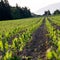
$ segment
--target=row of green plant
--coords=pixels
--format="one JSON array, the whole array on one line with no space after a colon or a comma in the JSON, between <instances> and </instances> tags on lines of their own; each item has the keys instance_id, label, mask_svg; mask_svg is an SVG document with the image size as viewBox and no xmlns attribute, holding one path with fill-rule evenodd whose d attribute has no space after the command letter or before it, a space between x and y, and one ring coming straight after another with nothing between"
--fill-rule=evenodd
<instances>
[{"instance_id":1,"label":"row of green plant","mask_svg":"<svg viewBox=\"0 0 60 60\"><path fill-rule=\"evenodd\" d=\"M60 26L60 15L56 16L50 16L50 20L57 25Z\"/></svg>"},{"instance_id":2,"label":"row of green plant","mask_svg":"<svg viewBox=\"0 0 60 60\"><path fill-rule=\"evenodd\" d=\"M15 60L16 59L16 60L20 60L20 57L19 57L20 55L18 53L22 51L27 42L31 41L32 38L32 34L42 24L42 18L35 18L31 20L31 19L28 21L28 20L24 21L24 23L22 23L21 25L18 24L16 27L14 27L14 25L12 24L13 28L16 28L4 33L4 34L3 33L0 34L0 53L2 53L0 54L0 60ZM12 26L11 25L9 27L6 27L6 29ZM4 21L7 22L7 21ZM17 24L16 22L18 21L15 22ZM5 23L8 24L8 23ZM11 31L13 31L11 32ZM3 22L3 21L2 21ZM9 22L9 21L8 22ZM13 22L14 23L14 22ZM18 22L19 23L19 22ZM21 23L21 22L20 22ZM13 37L12 36L13 36ZM15 36L15 37L14 36ZM13 38L14 37L14 38Z\"/></svg>"},{"instance_id":3,"label":"row of green plant","mask_svg":"<svg viewBox=\"0 0 60 60\"><path fill-rule=\"evenodd\" d=\"M49 42L51 46L47 51L46 53L47 59L52 60L60 60L60 31L52 26L50 22L49 22L47 18L46 19L46 28L47 26L48 35L47 35L50 39L49 38Z\"/></svg>"},{"instance_id":4,"label":"row of green plant","mask_svg":"<svg viewBox=\"0 0 60 60\"><path fill-rule=\"evenodd\" d=\"M39 20L41 18L30 18L26 19L15 20L11 21L13 20L5 21L0 21L0 34L5 34L6 32L10 32L10 33L15 29L19 27L20 28L24 27L22 28L27 27L25 26L32 24L30 23L34 23L35 20L35 22Z\"/></svg>"}]
</instances>

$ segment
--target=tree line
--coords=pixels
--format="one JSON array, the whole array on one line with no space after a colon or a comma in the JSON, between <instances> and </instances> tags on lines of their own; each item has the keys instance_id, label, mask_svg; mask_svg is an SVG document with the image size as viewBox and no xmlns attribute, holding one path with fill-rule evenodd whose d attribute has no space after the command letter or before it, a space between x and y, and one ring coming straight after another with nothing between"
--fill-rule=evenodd
<instances>
[{"instance_id":1,"label":"tree line","mask_svg":"<svg viewBox=\"0 0 60 60\"><path fill-rule=\"evenodd\" d=\"M50 15L56 15L60 14L60 10L56 9L58 10L56 10L51 14L51 12L49 10L44 12L43 16L44 15L48 15L46 16Z\"/></svg>"},{"instance_id":2,"label":"tree line","mask_svg":"<svg viewBox=\"0 0 60 60\"><path fill-rule=\"evenodd\" d=\"M17 7L14 7L10 6L8 0L1 0L0 3L0 20L4 20L17 19L24 18L31 17L31 14L30 9L29 9L26 7L19 7L17 3L16 6Z\"/></svg>"}]
</instances>

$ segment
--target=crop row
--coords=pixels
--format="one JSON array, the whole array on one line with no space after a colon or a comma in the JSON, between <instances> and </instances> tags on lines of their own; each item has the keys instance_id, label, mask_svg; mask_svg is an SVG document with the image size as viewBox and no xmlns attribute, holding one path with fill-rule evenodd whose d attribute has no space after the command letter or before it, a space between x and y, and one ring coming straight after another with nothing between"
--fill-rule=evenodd
<instances>
[{"instance_id":1,"label":"crop row","mask_svg":"<svg viewBox=\"0 0 60 60\"><path fill-rule=\"evenodd\" d=\"M59 26L60 26L60 15L58 16L51 16L50 18L52 21L54 23Z\"/></svg>"},{"instance_id":2,"label":"crop row","mask_svg":"<svg viewBox=\"0 0 60 60\"><path fill-rule=\"evenodd\" d=\"M13 28L16 28L11 30L7 32L5 32L0 34L0 60L13 60L13 59L20 60L20 58L18 54L18 52L21 52L23 50L23 47L25 46L28 41L31 41L32 38L32 34L41 24L42 23L42 18L34 18L34 20L33 19L31 20L31 19L28 21L28 20L25 21L22 23L22 25L19 25L18 23L16 27L14 27L15 24L12 25L13 26ZM11 26L10 24L9 27L6 27L6 29L11 27ZM8 24L7 22L6 24ZM8 20L9 23L10 23ZM16 23L17 21L15 22ZM11 36L13 36L11 37ZM21 22L20 22L21 23ZM12 30L13 30L13 31ZM12 32L11 31L12 31Z\"/></svg>"},{"instance_id":3,"label":"crop row","mask_svg":"<svg viewBox=\"0 0 60 60\"><path fill-rule=\"evenodd\" d=\"M49 42L51 46L47 51L46 53L47 59L52 60L60 60L60 31L58 29L54 28L55 27L51 25L51 21L50 23L46 17L46 23L47 31L50 33L47 35L50 39L50 41Z\"/></svg>"}]
</instances>

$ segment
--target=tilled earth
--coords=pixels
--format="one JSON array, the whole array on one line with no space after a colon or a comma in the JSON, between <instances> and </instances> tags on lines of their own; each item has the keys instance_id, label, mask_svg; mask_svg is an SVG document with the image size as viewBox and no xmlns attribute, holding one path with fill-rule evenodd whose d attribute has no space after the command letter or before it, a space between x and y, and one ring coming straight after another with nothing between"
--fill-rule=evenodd
<instances>
[{"instance_id":1,"label":"tilled earth","mask_svg":"<svg viewBox=\"0 0 60 60\"><path fill-rule=\"evenodd\" d=\"M22 60L38 60L42 59L43 60L47 60L46 55L46 51L49 47L50 46L49 43L49 38L47 36L48 33L46 29L45 23L45 19L44 17L42 24L32 35L32 41L26 44L26 45L23 50L20 54L20 55L22 58ZM27 59L27 57L28 57L28 58Z\"/></svg>"},{"instance_id":2,"label":"tilled earth","mask_svg":"<svg viewBox=\"0 0 60 60\"><path fill-rule=\"evenodd\" d=\"M60 26L56 25L58 24L53 23L51 19L49 17L48 19L49 21L53 27L57 30L57 29L60 30Z\"/></svg>"}]
</instances>

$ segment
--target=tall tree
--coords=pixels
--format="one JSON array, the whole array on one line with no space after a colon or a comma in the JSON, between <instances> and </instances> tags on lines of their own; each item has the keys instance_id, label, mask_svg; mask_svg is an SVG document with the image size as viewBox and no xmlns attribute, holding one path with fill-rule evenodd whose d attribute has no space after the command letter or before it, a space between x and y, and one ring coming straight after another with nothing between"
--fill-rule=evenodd
<instances>
[{"instance_id":1,"label":"tall tree","mask_svg":"<svg viewBox=\"0 0 60 60\"><path fill-rule=\"evenodd\" d=\"M51 15L51 14L49 10L47 11L45 11L44 15L49 16L47 15Z\"/></svg>"},{"instance_id":2,"label":"tall tree","mask_svg":"<svg viewBox=\"0 0 60 60\"><path fill-rule=\"evenodd\" d=\"M5 20L10 19L14 18L12 19L24 18L31 17L31 13L29 9L26 7L22 8L17 5L19 4L16 4L16 7L11 7L9 4L8 0L1 0L0 3L0 20Z\"/></svg>"},{"instance_id":3,"label":"tall tree","mask_svg":"<svg viewBox=\"0 0 60 60\"><path fill-rule=\"evenodd\" d=\"M12 19L11 18L11 13L10 6L7 0L1 0L0 5L0 14L1 12L0 17L1 17L0 20Z\"/></svg>"},{"instance_id":4,"label":"tall tree","mask_svg":"<svg viewBox=\"0 0 60 60\"><path fill-rule=\"evenodd\" d=\"M55 10L57 11L54 11L53 15L55 15L60 14L60 11L59 10Z\"/></svg>"}]
</instances>

